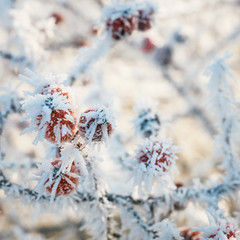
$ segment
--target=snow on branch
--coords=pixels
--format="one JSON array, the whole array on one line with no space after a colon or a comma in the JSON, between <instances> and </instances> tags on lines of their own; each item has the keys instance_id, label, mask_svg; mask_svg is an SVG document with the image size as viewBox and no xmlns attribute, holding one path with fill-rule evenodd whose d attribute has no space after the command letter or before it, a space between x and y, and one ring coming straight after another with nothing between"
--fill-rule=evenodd
<instances>
[{"instance_id":1,"label":"snow on branch","mask_svg":"<svg viewBox=\"0 0 240 240\"><path fill-rule=\"evenodd\" d=\"M222 168L225 169L227 179L233 179L239 177L239 162L237 158L233 149L232 144L234 140L232 136L234 132L238 132L240 128L239 127L238 118L239 120L239 113L236 107L236 102L233 96L232 90L228 79L235 79L233 74L231 70L226 63L226 61L229 57L229 54L227 54L222 58L218 58L212 65L207 68L206 75L210 76L209 86L210 92L210 102L211 106L217 109L218 123L220 126L220 134L216 139L219 147L218 152L219 156L223 155L223 159Z\"/></svg>"}]
</instances>

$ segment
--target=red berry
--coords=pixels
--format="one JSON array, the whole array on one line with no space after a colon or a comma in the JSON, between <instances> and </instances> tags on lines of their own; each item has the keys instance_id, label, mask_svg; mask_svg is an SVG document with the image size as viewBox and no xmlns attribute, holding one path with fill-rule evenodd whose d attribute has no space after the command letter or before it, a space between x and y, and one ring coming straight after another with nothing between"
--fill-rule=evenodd
<instances>
[{"instance_id":1,"label":"red berry","mask_svg":"<svg viewBox=\"0 0 240 240\"><path fill-rule=\"evenodd\" d=\"M153 9L148 9L146 10L139 10L138 21L138 30L141 31L146 31L150 29L151 27L153 15L154 12Z\"/></svg>"},{"instance_id":2,"label":"red berry","mask_svg":"<svg viewBox=\"0 0 240 240\"><path fill-rule=\"evenodd\" d=\"M53 13L52 13L51 17L53 17L55 21L55 23L56 25L62 23L64 20L61 14L55 12Z\"/></svg>"},{"instance_id":3,"label":"red berry","mask_svg":"<svg viewBox=\"0 0 240 240\"><path fill-rule=\"evenodd\" d=\"M108 19L106 24L107 28L107 30L111 31L112 35L112 38L116 40L120 40L122 38L131 34L136 27L137 25L137 19L135 15L131 16L124 15L122 16L117 18L113 20L112 19Z\"/></svg>"},{"instance_id":4,"label":"red berry","mask_svg":"<svg viewBox=\"0 0 240 240\"><path fill-rule=\"evenodd\" d=\"M104 140L112 134L113 130L113 120L109 114L107 113L105 109L92 109L85 111L81 116L79 122L79 132L80 136L88 141L96 142L100 142Z\"/></svg>"},{"instance_id":5,"label":"red berry","mask_svg":"<svg viewBox=\"0 0 240 240\"><path fill-rule=\"evenodd\" d=\"M59 196L60 195L67 195L74 191L77 187L79 182L79 178L78 176L79 174L77 168L74 163L75 162L72 163L71 168L69 172L59 173L61 174L57 175L62 164L62 161L58 159L57 159L52 162L51 163L54 168L53 169L53 177L51 186L47 186L46 189L49 193L52 193L52 191L57 179L60 178L61 178L57 187L55 195ZM45 184L46 186L49 181L49 179L46 180Z\"/></svg>"},{"instance_id":6,"label":"red berry","mask_svg":"<svg viewBox=\"0 0 240 240\"><path fill-rule=\"evenodd\" d=\"M153 51L156 47L149 38L145 38L143 44L142 50L147 53L149 53Z\"/></svg>"},{"instance_id":7,"label":"red berry","mask_svg":"<svg viewBox=\"0 0 240 240\"><path fill-rule=\"evenodd\" d=\"M197 231L192 231L192 229L188 228L184 230L183 230L180 232L180 236L183 237L184 240L198 240L202 239L200 237L201 232Z\"/></svg>"},{"instance_id":8,"label":"red berry","mask_svg":"<svg viewBox=\"0 0 240 240\"><path fill-rule=\"evenodd\" d=\"M184 187L184 184L181 182L175 182L175 187L176 185L177 189Z\"/></svg>"},{"instance_id":9,"label":"red berry","mask_svg":"<svg viewBox=\"0 0 240 240\"><path fill-rule=\"evenodd\" d=\"M160 141L154 140L156 141L147 140L146 144L143 146L141 146L137 153L137 161L140 163L145 163L146 167L155 165L155 170L159 172L168 172L169 168L175 160L176 158L175 154L176 150L174 146L167 142Z\"/></svg>"},{"instance_id":10,"label":"red berry","mask_svg":"<svg viewBox=\"0 0 240 240\"><path fill-rule=\"evenodd\" d=\"M47 121L45 124L47 124L45 132L45 139L53 143L65 142L73 138L75 132L76 124L76 112L75 110L71 108L62 110L63 109L54 109L55 107L53 103L53 98L57 96L56 95L61 97L60 103L65 104L72 104L72 101L68 92L64 92L61 87L55 88L51 88L47 85L41 92L41 94L45 95L49 94L52 95L45 100L45 106L49 108L51 112L50 117L50 121ZM44 125L42 127L43 114L39 114L36 119L37 123L36 125L40 127L40 131L44 126Z\"/></svg>"}]
</instances>

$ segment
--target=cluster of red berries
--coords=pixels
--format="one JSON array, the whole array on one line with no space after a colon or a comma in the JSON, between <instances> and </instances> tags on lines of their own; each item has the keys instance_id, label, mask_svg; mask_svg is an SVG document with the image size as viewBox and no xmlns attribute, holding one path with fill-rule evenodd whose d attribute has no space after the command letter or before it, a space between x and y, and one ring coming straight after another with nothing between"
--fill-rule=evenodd
<instances>
[{"instance_id":1,"label":"cluster of red berries","mask_svg":"<svg viewBox=\"0 0 240 240\"><path fill-rule=\"evenodd\" d=\"M106 113L106 109L92 109L88 110L81 114L78 125L76 119L76 109L69 109L65 110L59 109L56 110L52 105L52 101L50 99L46 102L45 100L45 105L51 110L50 119L47 124L45 135L45 139L53 143L57 143L58 135L59 133L56 132L56 128L58 125L60 132L60 143L65 142L71 140L74 136L76 132L76 129L78 129L77 134L79 134L82 138L88 142L92 142L97 143L104 141L112 134L113 128L113 122L109 118ZM50 194L53 190L55 184L59 184L58 185L54 195L68 195L76 189L78 185L78 170L73 161L71 168L69 172L59 173L59 170L62 164L62 160L56 159L51 163L53 167L52 171L53 175L53 178L50 186L46 187L46 189ZM63 91L60 87L51 89L48 87L41 92L41 94L52 94L57 93L62 96L65 101L62 103L72 104L72 100L67 92ZM42 115L37 115L37 125L40 126L43 118ZM63 135L63 129L65 125L69 130L66 134ZM74 120L69 119L68 113ZM49 179L45 183L45 185L48 185Z\"/></svg>"},{"instance_id":2,"label":"cluster of red berries","mask_svg":"<svg viewBox=\"0 0 240 240\"><path fill-rule=\"evenodd\" d=\"M106 27L109 32L110 30L112 34L112 38L116 40L119 40L126 36L131 35L134 30L136 29L140 31L146 31L150 29L152 25L154 10L153 8L147 8L145 9L139 9L136 13L129 10L128 9L120 12L120 14L116 14L118 10L111 15L117 15L117 17L111 18L113 17L108 18L106 22Z\"/></svg>"},{"instance_id":3,"label":"cluster of red berries","mask_svg":"<svg viewBox=\"0 0 240 240\"><path fill-rule=\"evenodd\" d=\"M113 121L106 114L106 109L103 108L99 109L92 109L88 110L81 114L79 121L77 124L76 115L76 110L70 107L66 107L61 109L61 105L69 104L71 106L73 103L69 93L65 91L61 87L55 88L51 88L50 86L46 86L41 92L42 95L46 95L48 96L44 103L43 108L47 108L49 113L49 119L45 119L42 114L37 115L36 120L36 124L40 130L45 129L45 139L52 143L59 143L66 142L70 140L74 137L76 133L89 142L101 142L109 137L113 131ZM54 104L53 100L57 93L58 98L60 96L58 104L58 109Z\"/></svg>"},{"instance_id":4,"label":"cluster of red berries","mask_svg":"<svg viewBox=\"0 0 240 240\"><path fill-rule=\"evenodd\" d=\"M58 84L53 84L41 87L27 100L23 102L23 107L27 115L27 119L31 119L31 125L29 130L38 130L37 141L44 139L58 146L54 159L51 163L50 171L46 172L43 168L44 176L48 176L44 184L44 189L48 192L57 196L60 195L67 195L72 192L78 187L79 175L80 170L74 161L62 166L62 163L66 164L62 158L61 153L63 143L67 142L78 136L88 143L99 143L106 140L112 134L114 126L111 114L108 110L109 109L101 108L90 109L81 114L78 122L77 117L76 109L74 106L73 99L71 96L70 89Z\"/></svg>"}]
</instances>

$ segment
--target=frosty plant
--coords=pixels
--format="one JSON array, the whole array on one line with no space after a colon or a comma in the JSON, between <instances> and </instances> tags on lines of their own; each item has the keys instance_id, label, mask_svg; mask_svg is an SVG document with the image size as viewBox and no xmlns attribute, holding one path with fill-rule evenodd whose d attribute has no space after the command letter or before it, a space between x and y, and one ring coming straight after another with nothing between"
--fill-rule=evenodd
<instances>
[{"instance_id":1,"label":"frosty plant","mask_svg":"<svg viewBox=\"0 0 240 240\"><path fill-rule=\"evenodd\" d=\"M45 21L38 21L30 16L28 7L15 1L9 1L6 8L0 8L9 13L18 44L14 47L19 49L20 55L15 55L10 52L0 51L0 57L12 63L8 66L20 82L15 89L13 84L1 89L0 104L0 186L1 192L0 210L3 199L19 199L35 208L37 214L52 211L59 219L65 212L78 220L65 227L71 230L75 228L86 234L82 239L104 240L109 239L148 240L154 239L165 240L227 240L240 240L239 228L236 217L228 212L225 199L236 199L239 191L240 183L238 139L239 133L239 104L233 97L230 80L235 78L226 62L229 55L217 59L205 70L209 80L209 99L206 109L199 107L188 94L190 83L186 81L181 85L178 72L182 68L174 64L174 55L180 43L185 43L186 38L175 31L171 36L169 42L158 48L146 34L155 28L155 17L158 13L156 6L148 1L112 1L103 8L101 17L96 27L100 29L89 46L81 47L66 74L42 74L52 62L48 59L54 44L48 42L54 34L55 29L68 23L68 17L53 8ZM126 120L133 109L128 104L115 108L105 80L103 57L119 44L124 44L132 48L154 63L156 74L160 71L173 93L168 94L172 100L178 94L184 104L185 112L175 112L169 117L167 129L164 115L161 111L157 101L143 99L134 106L135 114L131 122ZM181 147L191 133L184 132L184 136L173 136L174 129L170 122L192 115L202 124L209 138L213 138L217 146L214 155L209 157L209 161L216 159L221 172L206 181L194 180L194 185L177 179L175 173L180 173L177 167L181 159ZM17 122L18 126L21 130L21 138L32 138L32 149L40 149L41 156L36 156L34 150L26 155L24 151L20 154L16 148L19 162L9 157L13 147L9 150L4 142L8 137L7 131L12 129L10 115L15 113L21 114ZM16 228L5 239L12 239L17 235L21 240L28 239L32 232L37 232L41 240L47 236L37 228L32 230L16 223ZM179 226L178 217L187 213L189 209L198 209L190 216L191 226ZM208 221L193 226L198 213L208 216ZM142 53L134 37L135 33L145 39ZM56 1L76 15L76 10L69 2ZM194 91L205 97L203 87L192 82ZM132 132L123 130L126 124L132 124ZM214 120L207 116L207 107L211 110ZM21 94L19 88L28 87L28 91ZM58 43L57 48L76 42L66 43ZM148 91L149 81L144 91ZM86 86L85 79L90 79ZM23 176L19 173L25 169ZM114 66L120 67L120 62ZM131 98L135 93L130 92ZM102 1L97 1L100 6Z\"/></svg>"}]
</instances>

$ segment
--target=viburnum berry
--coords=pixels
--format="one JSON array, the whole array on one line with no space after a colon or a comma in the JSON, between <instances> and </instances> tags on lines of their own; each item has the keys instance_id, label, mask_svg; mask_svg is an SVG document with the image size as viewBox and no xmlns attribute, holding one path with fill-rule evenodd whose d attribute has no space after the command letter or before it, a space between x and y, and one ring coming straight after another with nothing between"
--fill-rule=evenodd
<instances>
[{"instance_id":1,"label":"viburnum berry","mask_svg":"<svg viewBox=\"0 0 240 240\"><path fill-rule=\"evenodd\" d=\"M62 160L56 159L50 163L53 165L52 172L52 178L48 178L45 183L44 186L47 192L52 193L52 191L55 191L54 195L58 196L63 195L67 195L73 192L77 187L79 183L79 175L78 170L74 163L74 161L71 165L71 167L69 171L65 170L66 171L62 172L60 170L62 164Z\"/></svg>"},{"instance_id":2,"label":"viburnum berry","mask_svg":"<svg viewBox=\"0 0 240 240\"><path fill-rule=\"evenodd\" d=\"M34 95L28 99L23 102L23 108L27 115L26 119L31 119L31 126L25 131L34 130L39 131L34 143L36 143L40 140L43 140L44 138L50 142L60 144L61 142L65 142L73 138L75 131L77 123L76 116L76 111L74 107L72 98L70 94L70 89L62 85L53 85L47 85L41 89L39 93Z\"/></svg>"},{"instance_id":3,"label":"viburnum berry","mask_svg":"<svg viewBox=\"0 0 240 240\"><path fill-rule=\"evenodd\" d=\"M139 10L138 17L138 30L141 31L146 31L150 29L152 25L153 16L154 12L154 9L151 7L147 7L149 8Z\"/></svg>"},{"instance_id":4,"label":"viburnum berry","mask_svg":"<svg viewBox=\"0 0 240 240\"><path fill-rule=\"evenodd\" d=\"M108 109L102 108L97 108L93 109L90 109L81 114L79 122L79 133L82 138L89 142L93 142L98 143L96 142L106 141L108 137L112 134L114 127L114 120L111 114Z\"/></svg>"},{"instance_id":5,"label":"viburnum berry","mask_svg":"<svg viewBox=\"0 0 240 240\"><path fill-rule=\"evenodd\" d=\"M185 229L180 232L180 236L183 237L183 240L199 240L201 239L200 234L201 236L201 232L199 231L194 231L190 228L187 228Z\"/></svg>"},{"instance_id":6,"label":"viburnum berry","mask_svg":"<svg viewBox=\"0 0 240 240\"><path fill-rule=\"evenodd\" d=\"M204 239L220 240L224 238L225 239L229 239L240 240L240 233L234 225L229 222L225 220L222 220L216 224L218 225L213 227L214 226L209 227L209 230L204 232L203 237L204 235Z\"/></svg>"}]
</instances>

